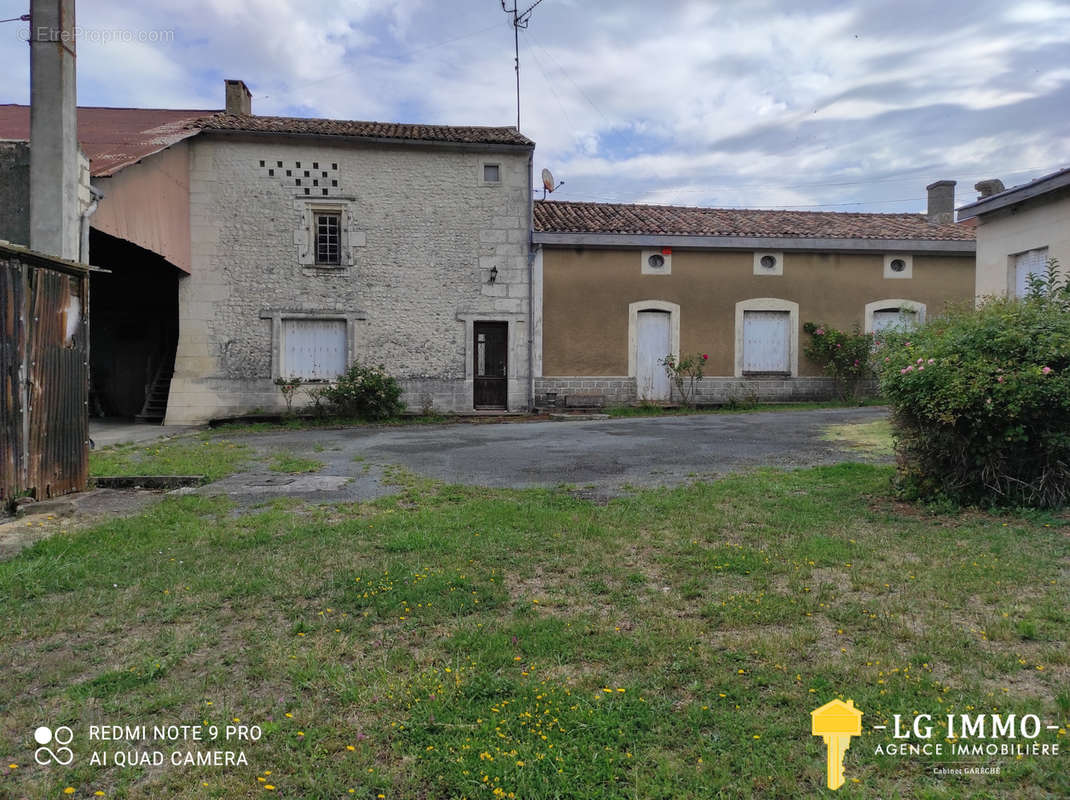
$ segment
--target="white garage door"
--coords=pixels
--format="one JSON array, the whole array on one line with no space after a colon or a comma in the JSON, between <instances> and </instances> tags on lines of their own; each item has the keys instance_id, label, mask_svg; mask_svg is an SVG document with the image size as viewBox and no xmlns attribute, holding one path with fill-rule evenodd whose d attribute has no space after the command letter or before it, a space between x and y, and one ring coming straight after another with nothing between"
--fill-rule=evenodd
<instances>
[{"instance_id":1,"label":"white garage door","mask_svg":"<svg viewBox=\"0 0 1070 800\"><path fill-rule=\"evenodd\" d=\"M788 311L743 311L743 373L790 373L790 315Z\"/></svg>"},{"instance_id":2,"label":"white garage door","mask_svg":"<svg viewBox=\"0 0 1070 800\"><path fill-rule=\"evenodd\" d=\"M282 344L280 376L286 378L297 377L307 380L333 380L346 370L346 320L290 319L283 319L282 324Z\"/></svg>"}]
</instances>

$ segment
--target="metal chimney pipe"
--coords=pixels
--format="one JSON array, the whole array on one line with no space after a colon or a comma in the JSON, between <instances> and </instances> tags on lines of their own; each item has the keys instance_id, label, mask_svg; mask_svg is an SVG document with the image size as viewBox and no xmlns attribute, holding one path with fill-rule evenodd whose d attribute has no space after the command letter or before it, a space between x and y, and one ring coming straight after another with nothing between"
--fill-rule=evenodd
<instances>
[{"instance_id":1,"label":"metal chimney pipe","mask_svg":"<svg viewBox=\"0 0 1070 800\"><path fill-rule=\"evenodd\" d=\"M30 245L32 249L71 260L79 259L80 219L78 204L79 169L77 134L75 19L75 0L32 0L29 43L31 59L30 200Z\"/></svg>"}]
</instances>

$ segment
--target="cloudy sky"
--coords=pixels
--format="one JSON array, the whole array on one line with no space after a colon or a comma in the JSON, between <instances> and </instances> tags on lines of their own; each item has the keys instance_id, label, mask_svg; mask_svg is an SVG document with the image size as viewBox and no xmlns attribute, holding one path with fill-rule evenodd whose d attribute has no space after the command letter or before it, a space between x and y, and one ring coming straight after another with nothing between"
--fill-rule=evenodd
<instances>
[{"instance_id":1,"label":"cloudy sky","mask_svg":"<svg viewBox=\"0 0 1070 800\"><path fill-rule=\"evenodd\" d=\"M830 210L907 211L924 209L925 184L943 178L959 180L957 204L972 201L976 180L1000 176L1009 187L1070 164L1070 1L1058 0L824 2L757 0L542 0L520 36L522 131L537 142L536 170L549 167L563 184L555 198L741 207L797 207ZM434 123L512 125L516 119L512 24L497 0L155 0L146 2L82 1L78 7L79 104L87 105L188 108L220 108L223 78L242 78L251 86L255 113ZM28 100L28 56L23 23L0 24L0 103ZM0 19L25 14L29 0L0 0Z\"/></svg>"}]
</instances>

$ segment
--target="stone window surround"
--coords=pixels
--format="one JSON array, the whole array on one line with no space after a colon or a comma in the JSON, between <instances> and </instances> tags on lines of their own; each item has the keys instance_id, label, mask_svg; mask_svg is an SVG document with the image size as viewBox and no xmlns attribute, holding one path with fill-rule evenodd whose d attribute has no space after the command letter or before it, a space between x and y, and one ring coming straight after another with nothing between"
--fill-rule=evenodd
<instances>
[{"instance_id":1,"label":"stone window surround","mask_svg":"<svg viewBox=\"0 0 1070 800\"><path fill-rule=\"evenodd\" d=\"M663 253L662 250L671 248L657 248L655 249L645 249L641 251L641 274L646 275L671 275L672 259L672 253ZM660 255L664 260L663 267L657 268L649 266L649 258L655 255Z\"/></svg>"},{"instance_id":2,"label":"stone window surround","mask_svg":"<svg viewBox=\"0 0 1070 800\"><path fill-rule=\"evenodd\" d=\"M282 321L292 319L335 320L346 321L346 365L353 364L356 348L356 322L367 319L366 313L362 311L312 310L264 309L260 313L260 319L271 320L271 377L273 381L281 376L282 346Z\"/></svg>"},{"instance_id":3,"label":"stone window surround","mask_svg":"<svg viewBox=\"0 0 1070 800\"><path fill-rule=\"evenodd\" d=\"M478 159L477 184L484 187L499 187L503 185L505 181L505 165L502 160L486 159ZM485 179L485 166L498 166L498 181L489 181Z\"/></svg>"},{"instance_id":4,"label":"stone window surround","mask_svg":"<svg viewBox=\"0 0 1070 800\"><path fill-rule=\"evenodd\" d=\"M628 314L628 377L633 378L637 376L638 348L638 313L642 311L657 311L668 312L670 316L670 345L671 353L678 358L680 346L680 305L671 302L651 299L629 303Z\"/></svg>"},{"instance_id":5,"label":"stone window surround","mask_svg":"<svg viewBox=\"0 0 1070 800\"><path fill-rule=\"evenodd\" d=\"M784 255L782 251L769 251L755 251L753 255L753 274L756 276L782 276L784 272ZM761 265L761 260L766 256L771 256L775 258L776 262L772 269L767 269Z\"/></svg>"},{"instance_id":6,"label":"stone window surround","mask_svg":"<svg viewBox=\"0 0 1070 800\"><path fill-rule=\"evenodd\" d=\"M905 299L886 299L866 303L864 311L864 333L873 333L873 319L876 311L898 309L912 311L916 314L916 318L919 325L925 322L926 312L926 304Z\"/></svg>"},{"instance_id":7,"label":"stone window surround","mask_svg":"<svg viewBox=\"0 0 1070 800\"><path fill-rule=\"evenodd\" d=\"M743 327L745 311L787 311L789 315L789 360L791 377L798 377L799 331L799 303L777 298L753 298L737 302L735 306L735 328L734 377L743 378L743 352L744 334Z\"/></svg>"},{"instance_id":8,"label":"stone window surround","mask_svg":"<svg viewBox=\"0 0 1070 800\"><path fill-rule=\"evenodd\" d=\"M354 230L355 218L353 211L355 198L334 196L322 198L299 196L294 200L294 209L302 213L302 226L294 232L294 241L297 251L298 263L302 266L325 272L337 271L354 265L353 248L366 246L366 232ZM317 264L315 258L315 218L317 213L337 213L340 217L340 263L336 265Z\"/></svg>"},{"instance_id":9,"label":"stone window surround","mask_svg":"<svg viewBox=\"0 0 1070 800\"><path fill-rule=\"evenodd\" d=\"M913 256L908 254L893 254L885 254L883 258L883 277L886 279L912 279ZM901 272L894 272L891 267L891 262L899 258L905 262L905 269Z\"/></svg>"}]
</instances>

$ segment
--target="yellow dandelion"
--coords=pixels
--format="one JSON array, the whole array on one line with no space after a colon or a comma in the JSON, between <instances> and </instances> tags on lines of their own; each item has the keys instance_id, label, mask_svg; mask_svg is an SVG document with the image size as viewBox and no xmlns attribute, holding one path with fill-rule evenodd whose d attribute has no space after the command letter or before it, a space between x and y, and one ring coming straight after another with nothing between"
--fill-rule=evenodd
<instances>
[{"instance_id":1,"label":"yellow dandelion","mask_svg":"<svg viewBox=\"0 0 1070 800\"><path fill-rule=\"evenodd\" d=\"M349 751L354 751L355 749L355 747L351 745L347 745L346 748Z\"/></svg>"}]
</instances>

